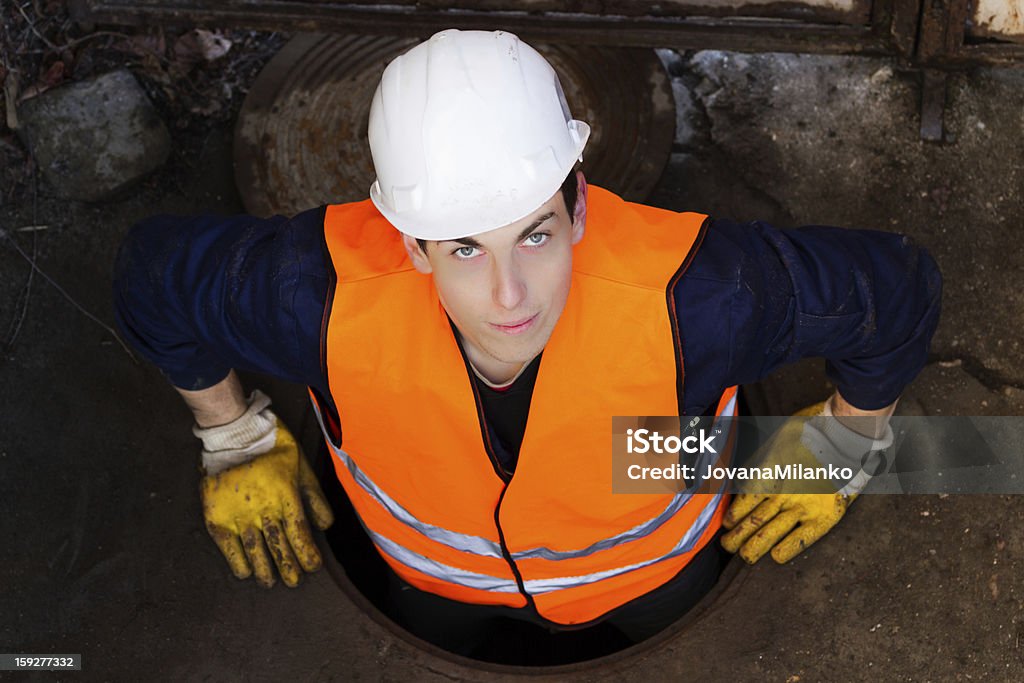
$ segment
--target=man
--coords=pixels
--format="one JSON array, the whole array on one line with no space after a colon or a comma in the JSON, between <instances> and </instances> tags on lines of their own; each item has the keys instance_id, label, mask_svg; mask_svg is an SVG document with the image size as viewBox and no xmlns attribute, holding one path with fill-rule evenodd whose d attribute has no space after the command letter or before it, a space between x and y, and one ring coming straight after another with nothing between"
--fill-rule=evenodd
<instances>
[{"instance_id":1,"label":"man","mask_svg":"<svg viewBox=\"0 0 1024 683\"><path fill-rule=\"evenodd\" d=\"M572 119L554 71L539 54L509 33L443 31L389 64L371 104L369 137L377 178L364 202L321 207L288 219L157 217L135 227L120 254L114 292L119 321L131 341L163 370L194 412L206 472L201 486L208 529L237 577L273 584L271 560L288 586L321 564L299 498L305 497L315 524L329 526L332 513L294 440L258 391L246 400L232 367L274 374L309 386L338 477L371 539L393 573L395 612L453 648L499 614L565 629L607 620L636 641L663 628L710 588L722 567L716 537L729 526L721 544L752 562L769 552L786 562L838 522L851 498L841 494L741 496L727 513L724 494L612 495L608 428L611 415L735 415L735 385L756 380L780 365L807 356L824 356L839 391L812 412L889 417L902 388L920 371L939 315L940 277L931 257L899 235L821 227L784 232L758 222L744 225L632 204L591 185L574 169L590 136L587 124Z\"/></svg>"}]
</instances>

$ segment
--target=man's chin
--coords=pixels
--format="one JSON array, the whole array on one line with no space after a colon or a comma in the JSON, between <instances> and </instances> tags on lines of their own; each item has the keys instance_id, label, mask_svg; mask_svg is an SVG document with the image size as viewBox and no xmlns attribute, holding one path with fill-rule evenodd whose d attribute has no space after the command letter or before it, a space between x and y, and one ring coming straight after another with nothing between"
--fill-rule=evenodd
<instances>
[{"instance_id":1,"label":"man's chin","mask_svg":"<svg viewBox=\"0 0 1024 683\"><path fill-rule=\"evenodd\" d=\"M507 345L496 345L490 349L487 349L489 355L493 358L499 361L510 365L527 363L532 360L539 354L543 347L533 343L513 346Z\"/></svg>"}]
</instances>

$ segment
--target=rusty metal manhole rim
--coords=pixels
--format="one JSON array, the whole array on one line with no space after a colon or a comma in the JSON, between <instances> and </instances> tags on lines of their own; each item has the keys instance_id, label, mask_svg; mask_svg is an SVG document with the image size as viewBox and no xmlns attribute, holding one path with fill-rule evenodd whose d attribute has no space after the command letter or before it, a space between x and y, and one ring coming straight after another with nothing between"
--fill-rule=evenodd
<instances>
[{"instance_id":1,"label":"rusty metal manhole rim","mask_svg":"<svg viewBox=\"0 0 1024 683\"><path fill-rule=\"evenodd\" d=\"M291 39L264 68L252 86L236 122L234 137L235 181L248 211L256 215L291 214L327 203L366 200L373 173L365 131L370 99L385 64L417 41L406 38L300 34ZM642 201L655 187L669 161L676 128L675 102L670 78L655 51L639 48L618 48L535 43L559 72L575 117L591 122L593 133L584 156L583 169L589 180L633 201Z\"/></svg>"},{"instance_id":2,"label":"rusty metal manhole rim","mask_svg":"<svg viewBox=\"0 0 1024 683\"><path fill-rule=\"evenodd\" d=\"M323 566L334 582L359 610L394 636L424 653L463 667L498 674L527 675L546 675L580 673L602 667L616 667L639 655L643 655L688 631L713 612L721 597L730 589L738 588L751 568L735 555L729 560L715 584L693 607L667 628L644 641L609 654L565 664L532 666L493 663L456 654L419 638L392 620L373 604L349 578L342 564L335 556L325 533L313 528L323 559Z\"/></svg>"}]
</instances>

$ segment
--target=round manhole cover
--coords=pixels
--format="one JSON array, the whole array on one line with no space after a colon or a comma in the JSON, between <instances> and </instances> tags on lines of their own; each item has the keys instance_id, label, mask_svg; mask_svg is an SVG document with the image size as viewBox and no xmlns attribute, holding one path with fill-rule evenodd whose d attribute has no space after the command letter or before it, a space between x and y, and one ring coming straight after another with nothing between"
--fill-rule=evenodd
<instances>
[{"instance_id":1,"label":"round manhole cover","mask_svg":"<svg viewBox=\"0 0 1024 683\"><path fill-rule=\"evenodd\" d=\"M414 38L301 34L290 41L263 69L246 99L236 126L234 152L237 183L247 210L254 215L291 214L326 203L341 203L366 199L374 176L367 138L367 120L372 97L385 65L420 41ZM583 168L589 180L634 201L642 201L658 181L669 156L675 128L675 106L669 80L655 52L646 49L542 44L533 45L548 59L558 73L574 117L588 122L593 129Z\"/></svg>"}]
</instances>

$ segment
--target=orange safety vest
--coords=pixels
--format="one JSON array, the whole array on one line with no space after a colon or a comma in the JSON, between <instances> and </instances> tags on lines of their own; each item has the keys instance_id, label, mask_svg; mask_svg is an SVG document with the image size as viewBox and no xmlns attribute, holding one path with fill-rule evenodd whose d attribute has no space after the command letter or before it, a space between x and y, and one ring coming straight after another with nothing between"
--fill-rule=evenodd
<instances>
[{"instance_id":1,"label":"orange safety vest","mask_svg":"<svg viewBox=\"0 0 1024 683\"><path fill-rule=\"evenodd\" d=\"M381 555L401 578L419 589L464 602L522 607L532 602L540 616L562 625L587 623L669 581L713 536L720 525L727 496L721 493L612 494L611 417L617 415L678 415L684 370L672 292L703 235L704 215L672 212L630 203L603 189L589 186L585 239L574 247L572 280L567 302L543 354L515 472L506 482L493 458L472 373L460 350L431 278L414 271L397 232L368 201L326 207L324 233L337 278L325 328L325 367L340 429L317 408L340 481ZM735 389L725 390L716 413L735 414Z\"/></svg>"}]
</instances>

